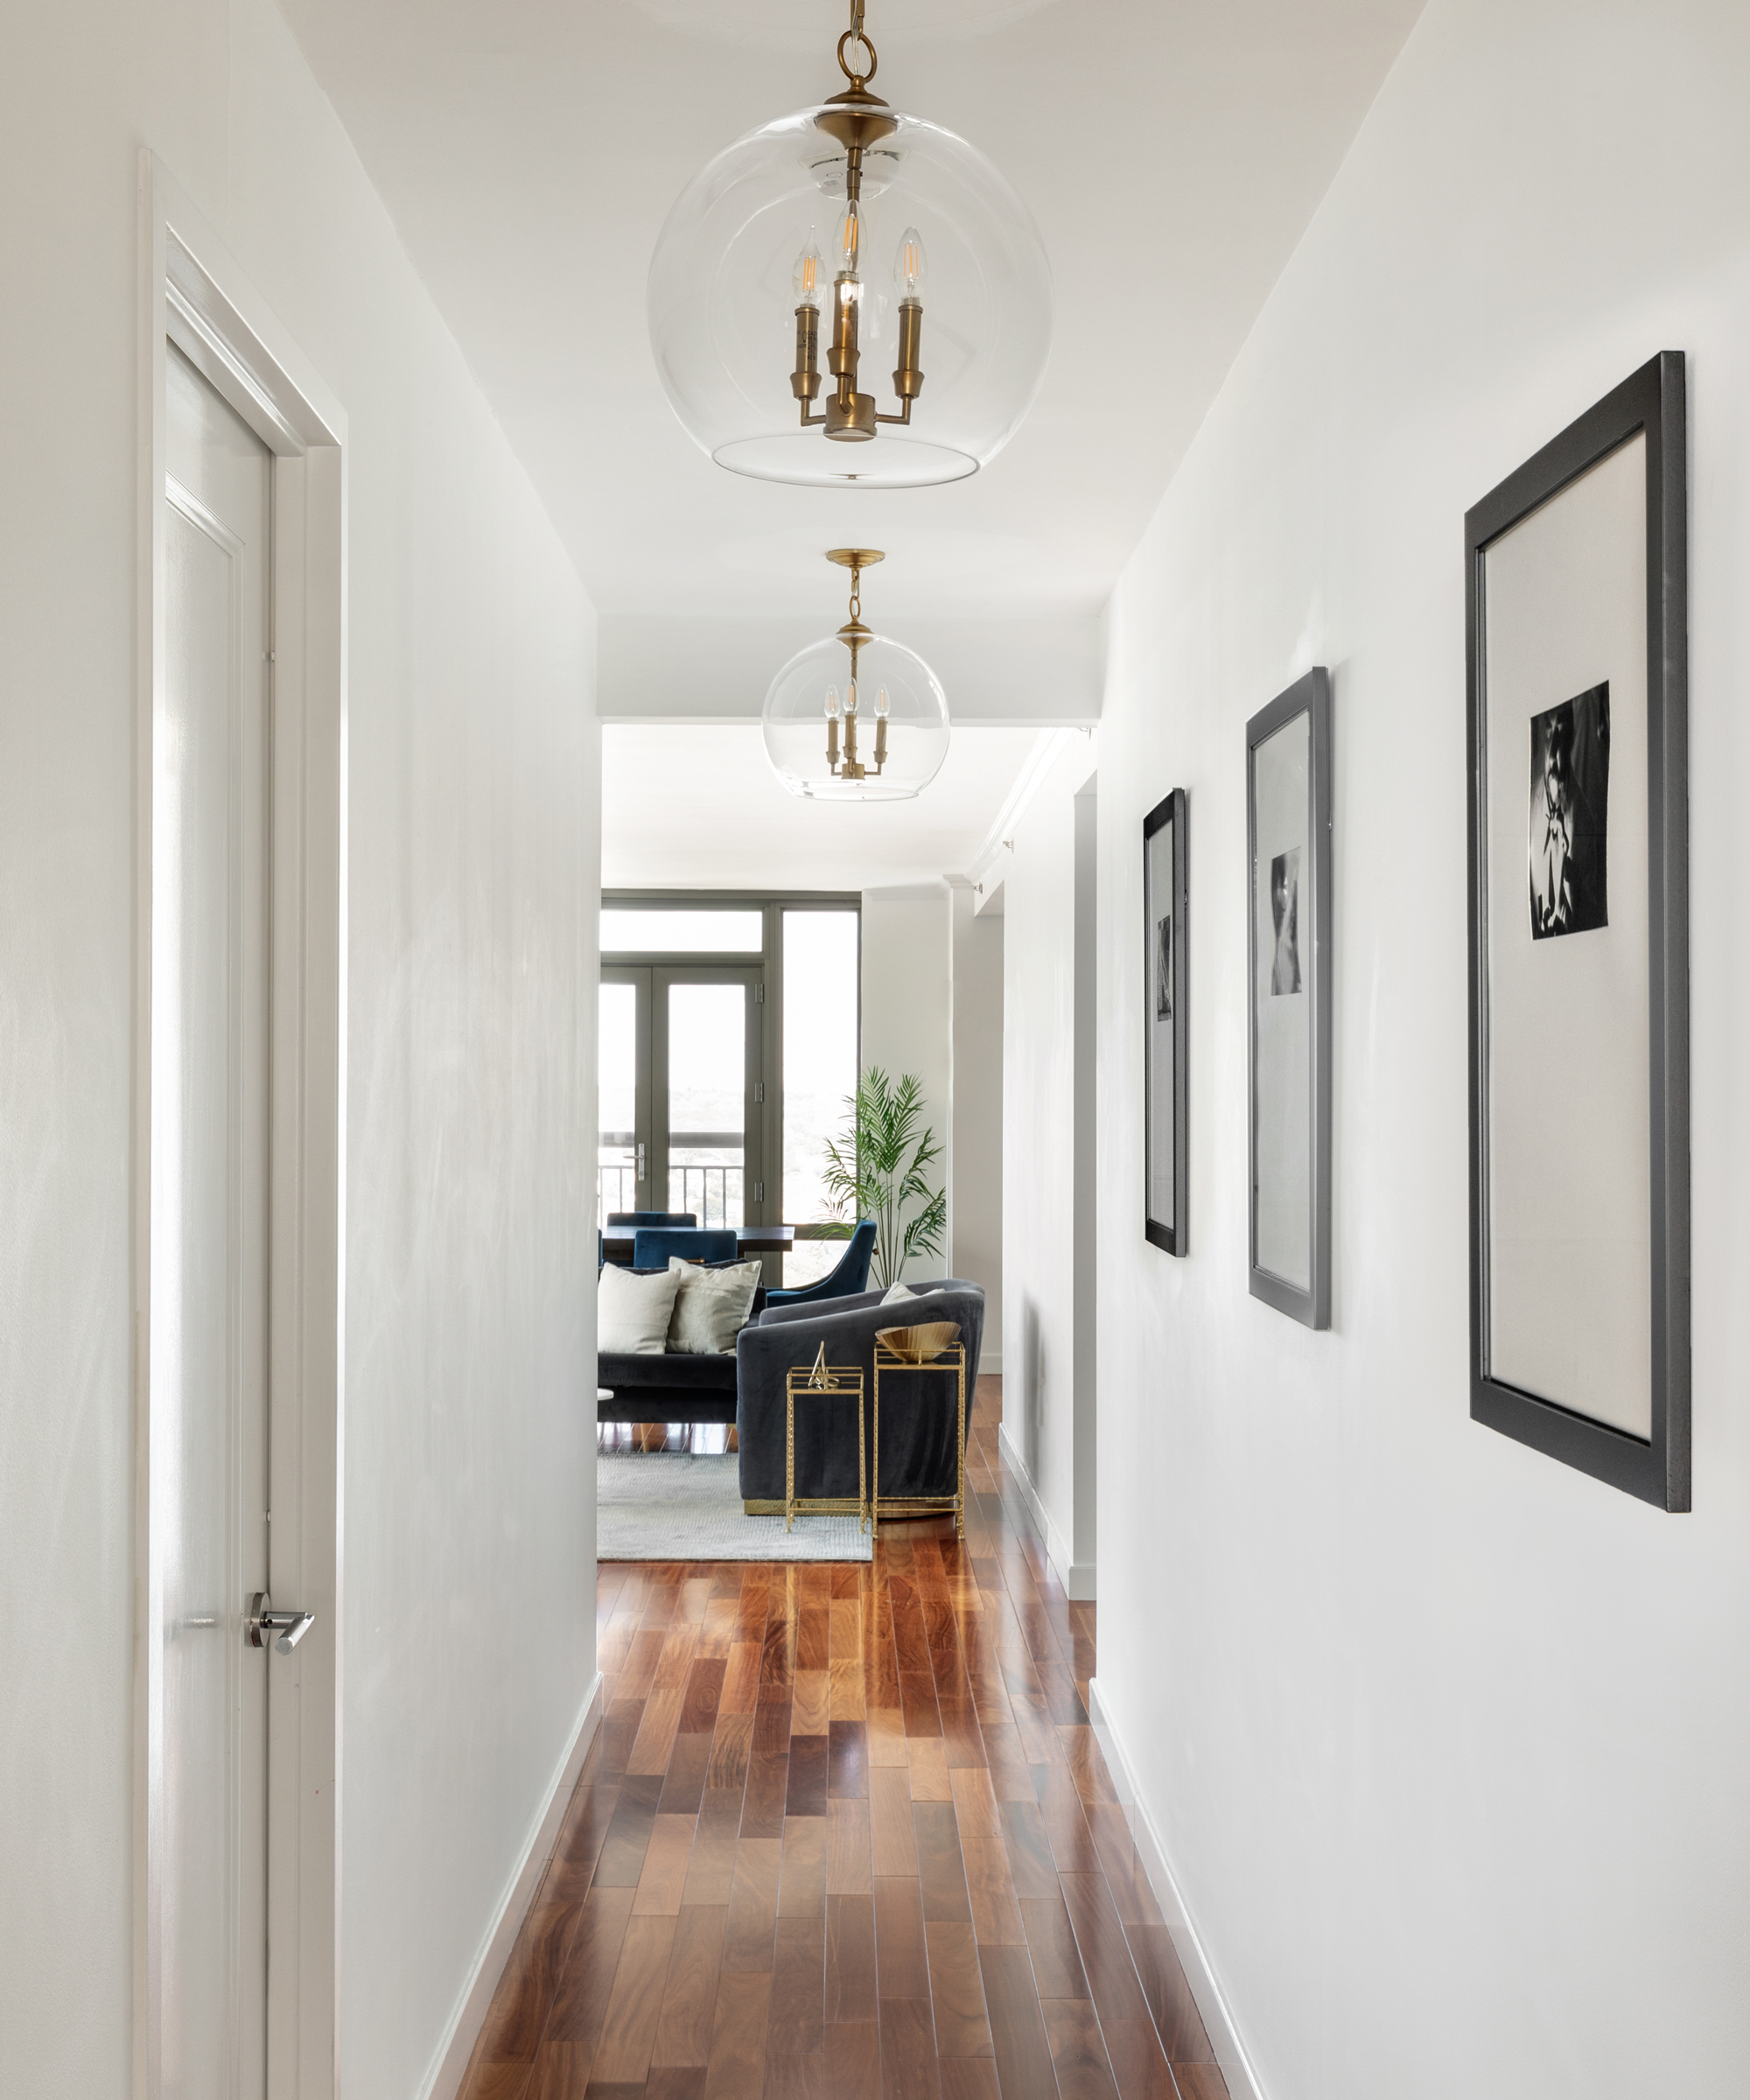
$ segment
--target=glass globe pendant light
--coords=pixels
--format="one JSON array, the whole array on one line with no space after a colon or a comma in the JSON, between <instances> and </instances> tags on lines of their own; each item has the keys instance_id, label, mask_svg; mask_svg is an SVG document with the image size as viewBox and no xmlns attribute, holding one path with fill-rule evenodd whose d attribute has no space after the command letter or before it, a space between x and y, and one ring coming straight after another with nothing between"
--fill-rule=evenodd
<instances>
[{"instance_id":1,"label":"glass globe pendant light","mask_svg":"<svg viewBox=\"0 0 1750 2100\"><path fill-rule=\"evenodd\" d=\"M882 802L914 798L937 774L946 755L949 737L948 711L942 686L926 662L905 646L872 632L861 621L860 579L863 570L884 560L882 551L861 548L829 550L828 560L851 571L849 617L835 635L803 649L780 669L768 690L761 714L767 758L787 788L797 795L836 802Z\"/></svg>"},{"instance_id":2,"label":"glass globe pendant light","mask_svg":"<svg viewBox=\"0 0 1750 2100\"><path fill-rule=\"evenodd\" d=\"M951 132L895 109L869 91L878 57L863 28L863 0L851 0L850 28L837 40L838 62L850 87L825 101L748 133L702 169L669 212L653 259L647 295L653 352L668 396L690 435L722 466L756 478L816 486L910 486L960 480L993 457L1024 419L1044 375L1052 328L1052 281L1041 240L1027 208L984 155Z\"/></svg>"}]
</instances>

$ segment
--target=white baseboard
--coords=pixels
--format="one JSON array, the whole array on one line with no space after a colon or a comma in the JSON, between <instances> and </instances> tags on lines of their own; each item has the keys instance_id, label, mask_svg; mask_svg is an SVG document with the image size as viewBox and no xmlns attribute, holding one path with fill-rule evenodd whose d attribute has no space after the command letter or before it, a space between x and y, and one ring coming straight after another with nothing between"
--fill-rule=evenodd
<instances>
[{"instance_id":1,"label":"white baseboard","mask_svg":"<svg viewBox=\"0 0 1750 2100\"><path fill-rule=\"evenodd\" d=\"M994 1352L981 1348L979 1362L979 1376L1002 1376L1002 1357L1000 1350Z\"/></svg>"},{"instance_id":2,"label":"white baseboard","mask_svg":"<svg viewBox=\"0 0 1750 2100\"><path fill-rule=\"evenodd\" d=\"M1263 2090L1238 2034L1224 1993L1214 1978L1200 1939L1186 1909L1154 1823L1136 1785L1134 1769L1117 1735L1096 1676L1089 1684L1089 1718L1130 1829L1138 1857L1166 1920L1168 1929L1232 2100L1264 2100Z\"/></svg>"},{"instance_id":3,"label":"white baseboard","mask_svg":"<svg viewBox=\"0 0 1750 2100\"><path fill-rule=\"evenodd\" d=\"M1075 1601L1092 1600L1096 1595L1096 1568L1091 1563L1075 1563L1068 1543L1050 1517L1021 1453L1009 1436L1006 1421L998 1425L999 1451L1016 1483L1028 1522L1043 1547L1068 1598Z\"/></svg>"},{"instance_id":4,"label":"white baseboard","mask_svg":"<svg viewBox=\"0 0 1750 2100\"><path fill-rule=\"evenodd\" d=\"M564 1816L583 1763L600 1724L603 1712L603 1678L598 1671L577 1722L571 1740L555 1772L522 1852L437 2054L435 2066L420 2089L419 2100L456 2100L497 1987L553 1851Z\"/></svg>"}]
</instances>

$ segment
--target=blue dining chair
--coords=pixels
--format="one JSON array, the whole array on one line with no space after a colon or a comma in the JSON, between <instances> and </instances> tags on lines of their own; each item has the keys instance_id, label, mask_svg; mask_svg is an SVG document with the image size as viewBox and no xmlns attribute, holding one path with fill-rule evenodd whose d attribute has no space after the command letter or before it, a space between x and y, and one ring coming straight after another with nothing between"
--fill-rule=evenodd
<instances>
[{"instance_id":1,"label":"blue dining chair","mask_svg":"<svg viewBox=\"0 0 1750 2100\"><path fill-rule=\"evenodd\" d=\"M720 1262L735 1260L739 1246L735 1228L707 1229L666 1228L641 1228L634 1233L632 1266L635 1270L664 1270L671 1257L677 1256L690 1262Z\"/></svg>"},{"instance_id":2,"label":"blue dining chair","mask_svg":"<svg viewBox=\"0 0 1750 2100\"><path fill-rule=\"evenodd\" d=\"M774 1290L767 1292L767 1306L794 1305L861 1294L865 1290L878 1230L875 1222L864 1219L858 1223L842 1260L828 1276L810 1285L792 1290Z\"/></svg>"},{"instance_id":3,"label":"blue dining chair","mask_svg":"<svg viewBox=\"0 0 1750 2100\"><path fill-rule=\"evenodd\" d=\"M690 1212L674 1213L652 1210L636 1210L609 1213L605 1222L608 1228L656 1227L692 1228L697 1225L696 1214Z\"/></svg>"}]
</instances>

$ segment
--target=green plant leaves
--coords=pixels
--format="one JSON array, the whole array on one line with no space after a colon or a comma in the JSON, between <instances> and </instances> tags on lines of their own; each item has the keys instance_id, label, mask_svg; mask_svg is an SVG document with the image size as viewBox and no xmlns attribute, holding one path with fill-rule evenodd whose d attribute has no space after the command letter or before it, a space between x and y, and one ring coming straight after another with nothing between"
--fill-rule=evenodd
<instances>
[{"instance_id":1,"label":"green plant leaves","mask_svg":"<svg viewBox=\"0 0 1750 2100\"><path fill-rule=\"evenodd\" d=\"M855 1096L846 1098L846 1122L838 1138L826 1141L826 1185L830 1205L838 1222L854 1222L858 1216L873 1219L878 1229L872 1265L872 1284L884 1290L895 1281L907 1259L918 1253L942 1254L946 1230L946 1189L931 1189L928 1171L942 1152L929 1127L921 1127L924 1108L921 1082L909 1073L894 1081L878 1067L864 1073Z\"/></svg>"}]
</instances>

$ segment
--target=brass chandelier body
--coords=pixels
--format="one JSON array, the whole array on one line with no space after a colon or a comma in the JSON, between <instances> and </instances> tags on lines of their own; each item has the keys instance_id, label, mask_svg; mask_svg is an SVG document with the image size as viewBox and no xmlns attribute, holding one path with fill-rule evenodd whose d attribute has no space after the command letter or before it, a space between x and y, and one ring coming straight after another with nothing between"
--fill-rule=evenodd
<instances>
[{"instance_id":1,"label":"brass chandelier body","mask_svg":"<svg viewBox=\"0 0 1750 2100\"><path fill-rule=\"evenodd\" d=\"M873 438L878 424L910 426L912 403L922 391L924 374L920 366L923 256L920 237L910 228L902 240L896 272L901 289L898 316L898 364L892 375L899 412L879 411L874 395L859 391L859 315L863 295L861 208L866 150L899 129L886 102L867 91L878 65L877 52L864 31L864 0L851 0L851 26L837 41L837 60L850 86L828 101L817 127L844 147L846 209L836 237L827 362L834 384L820 413L810 412L823 384L819 363L822 259L811 245L796 264L795 360L790 382L803 427L822 427L828 440L858 442ZM847 47L855 44L867 55L867 71L858 72L847 58Z\"/></svg>"},{"instance_id":2,"label":"brass chandelier body","mask_svg":"<svg viewBox=\"0 0 1750 2100\"><path fill-rule=\"evenodd\" d=\"M836 549L828 551L827 559L850 570L851 577L847 621L836 631L836 639L849 649L851 671L843 704L844 747L840 749L840 707L836 690L830 689L826 707L826 761L833 778L850 782L867 779L869 770L858 760L858 728L859 707L858 667L862 650L874 637L861 620L860 578L863 569L884 560L883 551L864 549ZM886 762L889 714L886 688L879 690L874 704L875 728L873 769L877 778L884 773Z\"/></svg>"}]
</instances>

